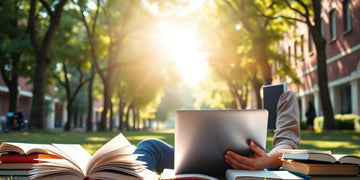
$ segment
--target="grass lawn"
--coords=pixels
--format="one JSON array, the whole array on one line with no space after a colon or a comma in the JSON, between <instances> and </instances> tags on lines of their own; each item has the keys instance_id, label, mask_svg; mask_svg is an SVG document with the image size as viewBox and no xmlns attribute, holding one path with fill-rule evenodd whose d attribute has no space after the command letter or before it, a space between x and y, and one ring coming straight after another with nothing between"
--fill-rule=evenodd
<instances>
[{"instance_id":1,"label":"grass lawn","mask_svg":"<svg viewBox=\"0 0 360 180\"><path fill-rule=\"evenodd\" d=\"M22 132L0 133L0 142L8 141L11 142L45 143L48 144L53 143L80 144L92 154L104 144L112 138L116 136L119 132L68 132L46 131L40 132ZM339 153L360 155L360 133L352 131L330 131L319 134L309 134L308 131L301 131L301 141L300 145L302 149L313 149L330 150L334 153ZM157 131L144 131L122 132L129 141L135 145L143 139L150 138L157 138L163 140L168 143L174 145L174 130L159 130ZM271 150L273 138L273 133L268 133L267 142L267 149ZM13 178L8 178L6 179L0 178L0 180L13 180Z\"/></svg>"},{"instance_id":2,"label":"grass lawn","mask_svg":"<svg viewBox=\"0 0 360 180\"><path fill-rule=\"evenodd\" d=\"M0 142L8 141L15 142L42 143L50 144L51 143L80 144L92 154L111 138L116 136L119 132L68 132L46 131L40 132L22 132L0 133ZM309 134L308 131L301 131L301 140L300 147L303 149L313 149L330 150L334 153L340 153L360 155L360 133L352 131L329 131L318 134ZM156 131L129 131L122 132L131 143L135 145L143 139L150 138L157 138L174 145L174 130L158 130ZM267 145L267 149L271 149L272 146L273 134L268 132Z\"/></svg>"}]
</instances>

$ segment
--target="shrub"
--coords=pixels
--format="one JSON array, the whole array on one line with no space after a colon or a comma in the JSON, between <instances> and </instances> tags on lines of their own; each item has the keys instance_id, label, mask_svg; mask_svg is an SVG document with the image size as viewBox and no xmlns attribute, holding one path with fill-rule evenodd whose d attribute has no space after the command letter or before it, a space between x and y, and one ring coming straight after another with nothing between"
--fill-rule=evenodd
<instances>
[{"instance_id":1,"label":"shrub","mask_svg":"<svg viewBox=\"0 0 360 180\"><path fill-rule=\"evenodd\" d=\"M345 130L351 130L360 131L360 116L355 114L337 114L333 117L335 118L335 124L338 129ZM322 116L318 117L317 116L314 120L314 129L316 133L322 132L323 127L324 123L324 117Z\"/></svg>"},{"instance_id":2,"label":"shrub","mask_svg":"<svg viewBox=\"0 0 360 180\"><path fill-rule=\"evenodd\" d=\"M324 117L322 116L318 116L320 117L316 117L314 120L314 132L317 133L321 133L323 128L324 121Z\"/></svg>"}]
</instances>

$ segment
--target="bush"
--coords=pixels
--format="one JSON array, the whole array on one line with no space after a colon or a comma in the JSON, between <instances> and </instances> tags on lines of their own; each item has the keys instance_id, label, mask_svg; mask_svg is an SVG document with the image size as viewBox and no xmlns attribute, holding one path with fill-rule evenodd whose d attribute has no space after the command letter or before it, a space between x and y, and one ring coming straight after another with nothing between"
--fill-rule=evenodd
<instances>
[{"instance_id":1,"label":"bush","mask_svg":"<svg viewBox=\"0 0 360 180\"><path fill-rule=\"evenodd\" d=\"M320 117L316 117L314 120L314 132L317 133L321 133L323 128L324 117L322 116L318 116Z\"/></svg>"},{"instance_id":2,"label":"bush","mask_svg":"<svg viewBox=\"0 0 360 180\"><path fill-rule=\"evenodd\" d=\"M351 130L360 131L360 116L355 114L337 114L334 116L335 120L335 124L338 129L345 130ZM317 116L314 120L314 128L315 132L322 132L323 127L324 123L324 117L322 116L318 117Z\"/></svg>"}]
</instances>

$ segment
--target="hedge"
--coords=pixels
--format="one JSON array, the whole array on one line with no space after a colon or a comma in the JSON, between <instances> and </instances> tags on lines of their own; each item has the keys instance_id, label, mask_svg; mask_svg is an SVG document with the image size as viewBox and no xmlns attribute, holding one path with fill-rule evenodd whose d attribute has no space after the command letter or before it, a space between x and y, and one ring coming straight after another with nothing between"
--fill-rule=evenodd
<instances>
[{"instance_id":1,"label":"hedge","mask_svg":"<svg viewBox=\"0 0 360 180\"><path fill-rule=\"evenodd\" d=\"M337 128L337 129L346 130L354 130L360 132L360 116L355 114L337 114L334 116L335 120L335 124ZM322 132L324 122L324 117L322 116L318 117L317 116L314 120L314 128L315 132L319 133Z\"/></svg>"}]
</instances>

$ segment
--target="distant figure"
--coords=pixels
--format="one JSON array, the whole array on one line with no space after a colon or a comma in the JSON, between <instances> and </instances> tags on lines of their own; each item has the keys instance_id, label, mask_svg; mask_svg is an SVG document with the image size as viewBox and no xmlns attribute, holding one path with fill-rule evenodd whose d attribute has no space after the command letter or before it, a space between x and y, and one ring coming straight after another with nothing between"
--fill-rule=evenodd
<instances>
[{"instance_id":1,"label":"distant figure","mask_svg":"<svg viewBox=\"0 0 360 180\"><path fill-rule=\"evenodd\" d=\"M19 126L19 129L24 128L25 124L24 119L25 121L23 114L18 106L16 109L16 112L14 114L14 119L16 119Z\"/></svg>"},{"instance_id":2,"label":"distant figure","mask_svg":"<svg viewBox=\"0 0 360 180\"><path fill-rule=\"evenodd\" d=\"M309 133L313 133L314 131L313 124L314 126L314 119L316 116L315 109L313 104L312 101L309 101L308 103L308 107L306 113L307 120L307 124L308 130L311 132Z\"/></svg>"}]
</instances>

